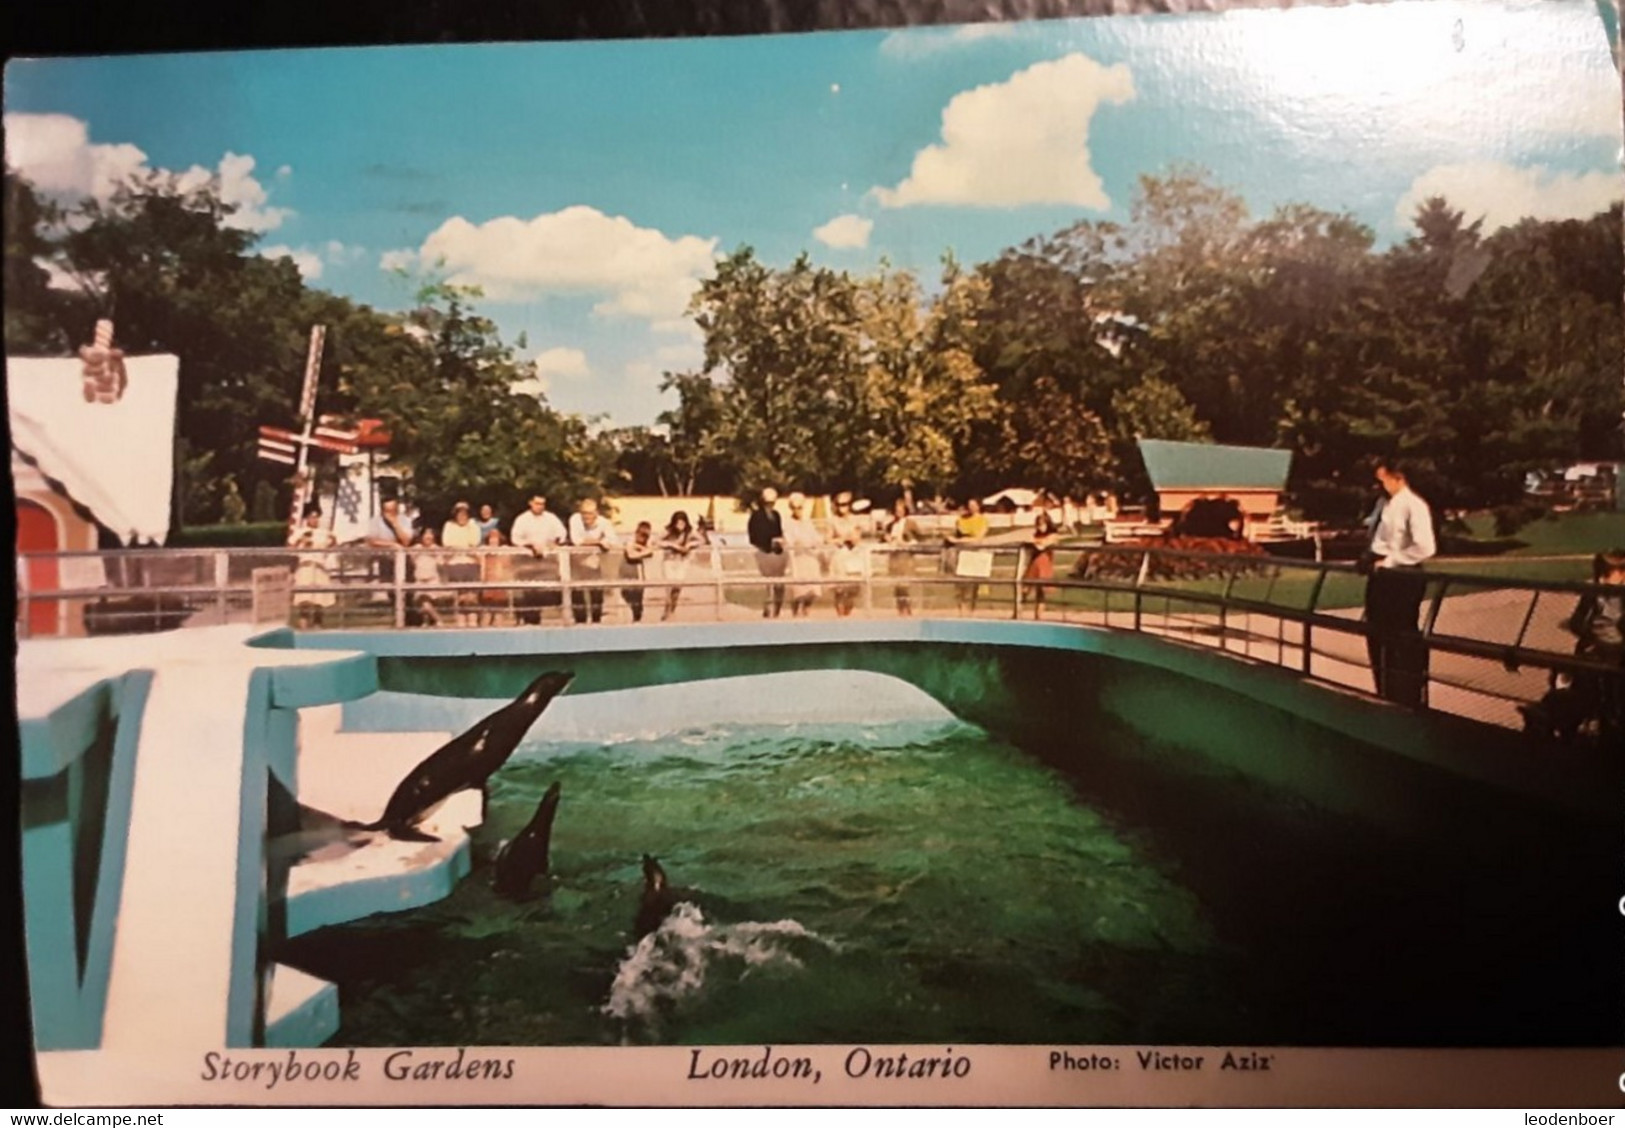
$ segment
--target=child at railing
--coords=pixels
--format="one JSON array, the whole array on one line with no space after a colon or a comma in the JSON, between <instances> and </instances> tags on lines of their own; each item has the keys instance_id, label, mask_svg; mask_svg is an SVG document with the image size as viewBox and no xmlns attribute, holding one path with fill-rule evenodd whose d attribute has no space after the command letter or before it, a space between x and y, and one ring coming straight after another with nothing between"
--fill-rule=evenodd
<instances>
[{"instance_id":1,"label":"child at railing","mask_svg":"<svg viewBox=\"0 0 1625 1128\"><path fill-rule=\"evenodd\" d=\"M1590 705L1599 724L1599 736L1605 744L1613 745L1622 733L1622 668L1625 664L1625 637L1621 634L1625 621L1625 548L1596 554L1593 563L1593 583L1614 591L1589 593L1583 596L1567 627L1577 635L1576 654L1602 663L1612 668L1611 673L1584 675L1577 680L1577 687Z\"/></svg>"},{"instance_id":2,"label":"child at railing","mask_svg":"<svg viewBox=\"0 0 1625 1128\"><path fill-rule=\"evenodd\" d=\"M481 555L481 579L487 585L511 584L514 579L514 558L501 551L507 542L499 528L492 528L485 535L484 546L485 550ZM503 587L485 587L478 593L481 607L481 625L496 626L511 608L512 589Z\"/></svg>"},{"instance_id":3,"label":"child at railing","mask_svg":"<svg viewBox=\"0 0 1625 1128\"><path fill-rule=\"evenodd\" d=\"M420 531L411 562L411 575L414 582L420 585L437 585L442 582L441 563L438 557L438 540L433 528L425 528ZM408 625L440 626L439 604L445 599L445 594L427 587L413 593L406 618Z\"/></svg>"},{"instance_id":4,"label":"child at railing","mask_svg":"<svg viewBox=\"0 0 1625 1128\"><path fill-rule=\"evenodd\" d=\"M645 578L647 561L653 556L657 548L651 543L652 527L649 521L641 521L637 526L633 537L623 548L624 560L621 571L621 578L635 581L638 586L623 588L621 594L629 609L634 623L641 621L644 602L644 589L641 585Z\"/></svg>"},{"instance_id":5,"label":"child at railing","mask_svg":"<svg viewBox=\"0 0 1625 1128\"><path fill-rule=\"evenodd\" d=\"M913 574L913 560L907 549L920 538L909 511L906 497L900 497L895 501L884 529L885 543L893 550L887 556L888 573L897 579L893 592L899 616L911 616L913 611L910 584L907 578Z\"/></svg>"},{"instance_id":6,"label":"child at railing","mask_svg":"<svg viewBox=\"0 0 1625 1128\"><path fill-rule=\"evenodd\" d=\"M1554 672L1549 690L1538 703L1520 707L1527 730L1569 742L1590 722L1596 721L1600 744L1615 747L1625 732L1625 634L1625 550L1617 549L1594 556L1592 583L1618 591L1589 592L1582 596L1572 616L1562 626L1577 636L1575 655L1611 667L1607 672L1580 672L1571 677Z\"/></svg>"}]
</instances>

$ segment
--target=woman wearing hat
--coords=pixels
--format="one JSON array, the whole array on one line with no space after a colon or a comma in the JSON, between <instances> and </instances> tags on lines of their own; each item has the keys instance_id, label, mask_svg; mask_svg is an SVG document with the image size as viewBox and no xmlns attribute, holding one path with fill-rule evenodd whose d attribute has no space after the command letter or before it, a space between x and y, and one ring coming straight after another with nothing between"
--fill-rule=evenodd
<instances>
[{"instance_id":1,"label":"woman wearing hat","mask_svg":"<svg viewBox=\"0 0 1625 1128\"><path fill-rule=\"evenodd\" d=\"M452 518L443 524L440 541L443 548L471 550L450 557L446 564L445 580L452 583L477 583L480 579L480 564L472 552L479 548L484 539L480 524L472 519L469 502L459 500L454 506ZM460 625L474 625L477 620L477 596L473 591L458 591L455 597Z\"/></svg>"},{"instance_id":2,"label":"woman wearing hat","mask_svg":"<svg viewBox=\"0 0 1625 1128\"><path fill-rule=\"evenodd\" d=\"M789 588L792 616L805 618L818 595L821 573L819 550L824 541L813 521L806 514L806 498L801 492L794 492L787 499L790 515L783 523L783 540L786 552L790 559L789 570L792 581Z\"/></svg>"},{"instance_id":3,"label":"woman wearing hat","mask_svg":"<svg viewBox=\"0 0 1625 1128\"><path fill-rule=\"evenodd\" d=\"M834 513L829 523L829 538L834 546L831 562L831 574L840 581L833 588L834 605L838 617L848 617L854 612L861 586L857 581L862 577L863 564L859 548L862 539L860 523L853 513L853 501L851 492L842 491L833 498Z\"/></svg>"}]
</instances>

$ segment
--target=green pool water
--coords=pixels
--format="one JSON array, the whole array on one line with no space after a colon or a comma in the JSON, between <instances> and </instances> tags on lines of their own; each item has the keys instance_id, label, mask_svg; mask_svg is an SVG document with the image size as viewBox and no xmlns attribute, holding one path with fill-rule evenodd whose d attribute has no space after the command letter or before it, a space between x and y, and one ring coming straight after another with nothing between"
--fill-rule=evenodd
<instances>
[{"instance_id":1,"label":"green pool water","mask_svg":"<svg viewBox=\"0 0 1625 1128\"><path fill-rule=\"evenodd\" d=\"M476 840L476 871L443 903L324 930L288 943L278 958L340 984L342 1020L334 1045L562 1045L871 1042L1450 1045L1620 1045L1620 971L1606 924L1608 872L1556 837L1494 851L1401 839L1263 788L1096 716L1073 735L1085 758L1053 745L1023 749L956 719L865 724L713 725L606 744L529 740L493 780L488 821ZM491 892L489 861L499 842L519 830L553 780L562 783L549 894L517 905ZM634 940L643 853L657 855L684 902L655 935Z\"/></svg>"}]
</instances>

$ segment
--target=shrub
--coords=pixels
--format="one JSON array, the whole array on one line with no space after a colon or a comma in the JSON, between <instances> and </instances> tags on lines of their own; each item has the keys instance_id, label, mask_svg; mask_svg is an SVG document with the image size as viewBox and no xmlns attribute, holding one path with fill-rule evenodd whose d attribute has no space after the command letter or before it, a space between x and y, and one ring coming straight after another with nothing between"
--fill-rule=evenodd
<instances>
[{"instance_id":1,"label":"shrub","mask_svg":"<svg viewBox=\"0 0 1625 1128\"><path fill-rule=\"evenodd\" d=\"M280 521L232 525L195 526L174 530L165 544L170 548L268 547L280 547L286 544L288 533L287 525Z\"/></svg>"}]
</instances>

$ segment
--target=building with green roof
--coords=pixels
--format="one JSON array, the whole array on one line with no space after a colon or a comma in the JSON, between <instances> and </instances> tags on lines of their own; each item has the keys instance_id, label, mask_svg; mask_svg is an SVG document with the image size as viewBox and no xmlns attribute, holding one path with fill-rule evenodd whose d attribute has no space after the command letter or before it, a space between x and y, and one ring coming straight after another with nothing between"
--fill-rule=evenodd
<instances>
[{"instance_id":1,"label":"building with green roof","mask_svg":"<svg viewBox=\"0 0 1625 1128\"><path fill-rule=\"evenodd\" d=\"M1249 526L1267 522L1278 510L1291 465L1291 452L1287 450L1159 440L1141 439L1137 444L1164 517L1182 512L1194 501L1204 498L1225 498L1237 501Z\"/></svg>"}]
</instances>

